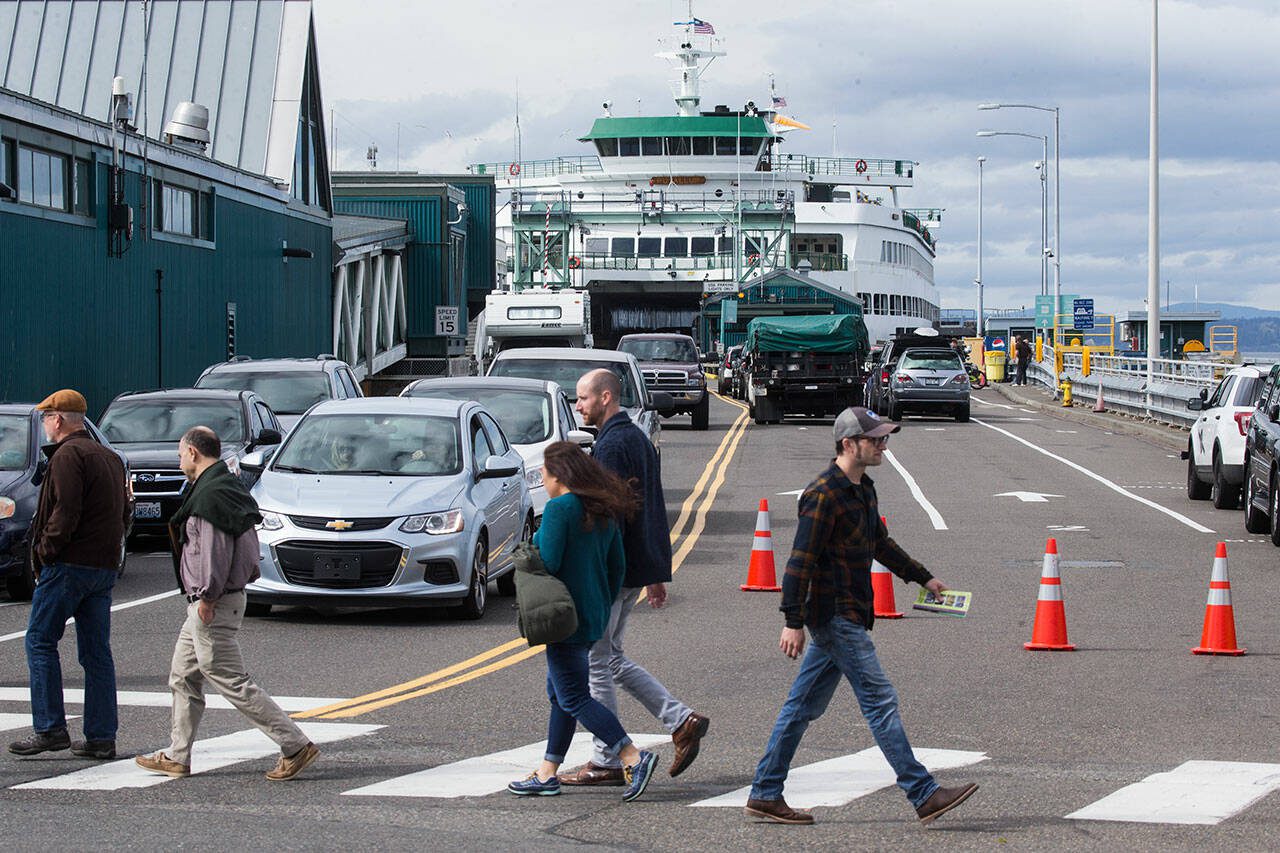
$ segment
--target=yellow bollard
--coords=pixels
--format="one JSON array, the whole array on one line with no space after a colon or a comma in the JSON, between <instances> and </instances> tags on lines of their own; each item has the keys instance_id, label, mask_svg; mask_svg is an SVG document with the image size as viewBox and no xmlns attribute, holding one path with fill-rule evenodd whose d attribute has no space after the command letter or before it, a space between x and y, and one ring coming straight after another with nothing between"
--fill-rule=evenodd
<instances>
[{"instance_id":1,"label":"yellow bollard","mask_svg":"<svg viewBox=\"0 0 1280 853\"><path fill-rule=\"evenodd\" d=\"M1062 393L1062 407L1072 407L1072 384L1070 378L1064 375L1061 382L1060 386Z\"/></svg>"},{"instance_id":2,"label":"yellow bollard","mask_svg":"<svg viewBox=\"0 0 1280 853\"><path fill-rule=\"evenodd\" d=\"M1082 375L1086 377L1090 375L1091 369L1091 363L1090 348L1086 346L1083 348L1082 355Z\"/></svg>"},{"instance_id":3,"label":"yellow bollard","mask_svg":"<svg viewBox=\"0 0 1280 853\"><path fill-rule=\"evenodd\" d=\"M1035 359L1038 363L1043 361L1043 355L1044 339L1040 337L1036 338L1035 355Z\"/></svg>"}]
</instances>

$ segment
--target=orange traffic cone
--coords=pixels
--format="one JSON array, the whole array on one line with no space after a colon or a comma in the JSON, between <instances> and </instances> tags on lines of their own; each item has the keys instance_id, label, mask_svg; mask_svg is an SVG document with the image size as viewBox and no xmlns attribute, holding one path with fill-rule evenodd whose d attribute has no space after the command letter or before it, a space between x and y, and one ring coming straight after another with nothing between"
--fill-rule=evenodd
<instances>
[{"instance_id":1,"label":"orange traffic cone","mask_svg":"<svg viewBox=\"0 0 1280 853\"><path fill-rule=\"evenodd\" d=\"M1106 411L1104 401L1103 385L1101 379L1099 377L1097 395L1093 411L1097 413L1101 413Z\"/></svg>"},{"instance_id":2,"label":"orange traffic cone","mask_svg":"<svg viewBox=\"0 0 1280 853\"><path fill-rule=\"evenodd\" d=\"M767 499L760 500L756 527L750 559L747 583L740 587L745 591L781 591L777 584L772 543L769 511Z\"/></svg>"},{"instance_id":3,"label":"orange traffic cone","mask_svg":"<svg viewBox=\"0 0 1280 853\"><path fill-rule=\"evenodd\" d=\"M894 619L903 618L903 613L897 611L894 595L892 574L883 564L873 559L871 567L871 582L873 591L874 615L877 618ZM882 515L881 520L882 524L887 523Z\"/></svg>"},{"instance_id":4,"label":"orange traffic cone","mask_svg":"<svg viewBox=\"0 0 1280 853\"><path fill-rule=\"evenodd\" d=\"M1208 654L1240 656L1245 654L1246 649L1237 647L1227 568L1227 556L1225 543L1219 542L1216 550L1200 645L1191 651L1195 654Z\"/></svg>"},{"instance_id":5,"label":"orange traffic cone","mask_svg":"<svg viewBox=\"0 0 1280 853\"><path fill-rule=\"evenodd\" d=\"M1031 642L1025 643L1024 648L1031 650L1075 650L1075 646L1068 641L1058 562L1057 544L1055 538L1048 538L1046 545Z\"/></svg>"}]
</instances>

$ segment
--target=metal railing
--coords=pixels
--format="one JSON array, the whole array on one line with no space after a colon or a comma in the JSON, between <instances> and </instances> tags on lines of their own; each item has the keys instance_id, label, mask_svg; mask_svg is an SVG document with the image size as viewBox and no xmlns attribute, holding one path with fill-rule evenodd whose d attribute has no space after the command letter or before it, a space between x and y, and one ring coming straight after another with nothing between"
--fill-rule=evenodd
<instances>
[{"instance_id":1,"label":"metal railing","mask_svg":"<svg viewBox=\"0 0 1280 853\"><path fill-rule=\"evenodd\" d=\"M769 163L772 171L788 173L797 172L809 175L827 175L857 177L876 179L895 178L911 181L915 162L906 160L818 157L795 154L775 154Z\"/></svg>"},{"instance_id":2,"label":"metal railing","mask_svg":"<svg viewBox=\"0 0 1280 853\"><path fill-rule=\"evenodd\" d=\"M720 254L688 257L662 256L644 257L591 253L577 256L581 268L597 270L651 270L655 271L678 270L720 270L733 268L733 254Z\"/></svg>"},{"instance_id":3,"label":"metal railing","mask_svg":"<svg viewBox=\"0 0 1280 853\"><path fill-rule=\"evenodd\" d=\"M776 215L794 210L794 194L791 190L761 191L745 194L736 201L732 195L718 190L711 192L679 192L651 189L624 194L616 193L551 193L541 192L513 193L512 204L513 214L519 217L537 217L602 213L634 213L650 216L662 213L715 213L725 216L737 215L739 207L743 215L757 214Z\"/></svg>"},{"instance_id":4,"label":"metal railing","mask_svg":"<svg viewBox=\"0 0 1280 853\"><path fill-rule=\"evenodd\" d=\"M595 173L603 171L598 156L586 155L506 163L496 162L473 164L467 167L470 173L482 175L493 175L502 179L522 177L532 179L556 176L566 174Z\"/></svg>"}]
</instances>

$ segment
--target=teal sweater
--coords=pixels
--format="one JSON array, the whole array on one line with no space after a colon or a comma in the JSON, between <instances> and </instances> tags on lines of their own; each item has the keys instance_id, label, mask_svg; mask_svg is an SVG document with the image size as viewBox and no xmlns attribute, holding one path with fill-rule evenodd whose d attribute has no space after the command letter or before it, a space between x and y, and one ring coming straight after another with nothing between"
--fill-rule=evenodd
<instances>
[{"instance_id":1,"label":"teal sweater","mask_svg":"<svg viewBox=\"0 0 1280 853\"><path fill-rule=\"evenodd\" d=\"M592 530L583 530L584 509L580 499L571 492L547 501L540 528L534 538L549 574L554 575L566 585L577 609L579 627L576 632L562 642L590 644L598 640L606 631L613 601L620 590L625 570L625 560L621 535L617 524L612 521L605 523L597 519Z\"/></svg>"}]
</instances>

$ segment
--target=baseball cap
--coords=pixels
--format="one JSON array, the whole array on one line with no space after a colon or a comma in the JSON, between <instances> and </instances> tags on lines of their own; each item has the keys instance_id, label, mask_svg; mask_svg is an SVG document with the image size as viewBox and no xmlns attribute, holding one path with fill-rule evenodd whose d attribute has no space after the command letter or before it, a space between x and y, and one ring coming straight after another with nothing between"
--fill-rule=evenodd
<instances>
[{"instance_id":1,"label":"baseball cap","mask_svg":"<svg viewBox=\"0 0 1280 853\"><path fill-rule=\"evenodd\" d=\"M877 413L864 407L848 407L836 418L833 430L835 440L860 437L875 438L898 432L901 426L883 421Z\"/></svg>"},{"instance_id":2,"label":"baseball cap","mask_svg":"<svg viewBox=\"0 0 1280 853\"><path fill-rule=\"evenodd\" d=\"M38 411L46 411L82 413L87 412L87 403L82 394L72 389L61 389L51 394L35 407Z\"/></svg>"}]
</instances>

